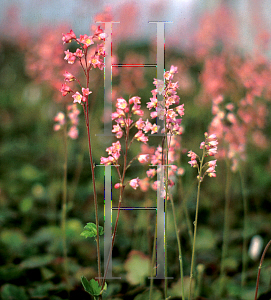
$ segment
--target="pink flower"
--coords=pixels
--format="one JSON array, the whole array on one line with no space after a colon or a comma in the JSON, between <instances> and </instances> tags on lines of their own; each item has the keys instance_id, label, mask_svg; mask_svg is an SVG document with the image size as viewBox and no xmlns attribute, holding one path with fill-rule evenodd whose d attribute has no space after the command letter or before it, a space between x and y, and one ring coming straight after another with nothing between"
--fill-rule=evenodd
<instances>
[{"instance_id":1,"label":"pink flower","mask_svg":"<svg viewBox=\"0 0 271 300\"><path fill-rule=\"evenodd\" d=\"M141 105L140 104L134 103L133 108L132 106L132 110L133 114L141 116L145 115L144 114L143 110L139 109L141 108Z\"/></svg>"},{"instance_id":2,"label":"pink flower","mask_svg":"<svg viewBox=\"0 0 271 300\"><path fill-rule=\"evenodd\" d=\"M142 154L138 156L138 161L141 163L146 163L147 162L149 158L149 154Z\"/></svg>"},{"instance_id":3,"label":"pink flower","mask_svg":"<svg viewBox=\"0 0 271 300\"><path fill-rule=\"evenodd\" d=\"M121 183L116 183L114 186L115 189L118 189L122 186Z\"/></svg>"},{"instance_id":4,"label":"pink flower","mask_svg":"<svg viewBox=\"0 0 271 300\"><path fill-rule=\"evenodd\" d=\"M82 90L83 96L87 96L92 93L89 89L90 88L84 89L86 88L82 88Z\"/></svg>"},{"instance_id":5,"label":"pink flower","mask_svg":"<svg viewBox=\"0 0 271 300\"><path fill-rule=\"evenodd\" d=\"M123 110L127 107L127 103L125 99L121 98L118 98L117 101L116 107Z\"/></svg>"},{"instance_id":6,"label":"pink flower","mask_svg":"<svg viewBox=\"0 0 271 300\"><path fill-rule=\"evenodd\" d=\"M88 88L82 88L83 98L82 96L82 101L85 102L87 101L87 96L93 92L88 90L90 89Z\"/></svg>"},{"instance_id":7,"label":"pink flower","mask_svg":"<svg viewBox=\"0 0 271 300\"><path fill-rule=\"evenodd\" d=\"M139 185L139 181L140 181L138 177L137 178L130 180L129 184L132 188L136 190Z\"/></svg>"},{"instance_id":8,"label":"pink flower","mask_svg":"<svg viewBox=\"0 0 271 300\"><path fill-rule=\"evenodd\" d=\"M209 136L208 137L208 133L204 133L206 134L208 139L216 139L216 137L217 139L216 134L212 134Z\"/></svg>"},{"instance_id":9,"label":"pink flower","mask_svg":"<svg viewBox=\"0 0 271 300\"><path fill-rule=\"evenodd\" d=\"M205 136L205 141L200 144L200 149L204 149L205 147L206 152L206 156L215 156L213 155L217 154L217 148L218 142L216 136L216 134L211 134L210 137L206 131Z\"/></svg>"},{"instance_id":10,"label":"pink flower","mask_svg":"<svg viewBox=\"0 0 271 300\"><path fill-rule=\"evenodd\" d=\"M185 171L184 168L181 167L177 169L177 175L182 175L180 176L184 175Z\"/></svg>"},{"instance_id":11,"label":"pink flower","mask_svg":"<svg viewBox=\"0 0 271 300\"><path fill-rule=\"evenodd\" d=\"M153 124L151 130L151 134L157 133L159 128L161 127L156 124Z\"/></svg>"},{"instance_id":12,"label":"pink flower","mask_svg":"<svg viewBox=\"0 0 271 300\"><path fill-rule=\"evenodd\" d=\"M59 131L61 128L60 124L55 124L53 128L55 132L56 131Z\"/></svg>"},{"instance_id":13,"label":"pink flower","mask_svg":"<svg viewBox=\"0 0 271 300\"><path fill-rule=\"evenodd\" d=\"M149 178L145 177L147 178L143 178L145 179L139 181L139 186L141 190L141 191L146 192L148 189L150 184L149 183Z\"/></svg>"},{"instance_id":14,"label":"pink flower","mask_svg":"<svg viewBox=\"0 0 271 300\"><path fill-rule=\"evenodd\" d=\"M142 142L145 143L148 141L148 137L143 134L142 130L139 130L135 135L135 137L137 140Z\"/></svg>"},{"instance_id":15,"label":"pink flower","mask_svg":"<svg viewBox=\"0 0 271 300\"><path fill-rule=\"evenodd\" d=\"M59 122L60 125L64 125L65 123L65 114L63 112L59 112L55 117L54 120L55 122Z\"/></svg>"},{"instance_id":16,"label":"pink flower","mask_svg":"<svg viewBox=\"0 0 271 300\"><path fill-rule=\"evenodd\" d=\"M75 53L76 57L81 58L84 56L84 55L81 49L77 48Z\"/></svg>"},{"instance_id":17,"label":"pink flower","mask_svg":"<svg viewBox=\"0 0 271 300\"><path fill-rule=\"evenodd\" d=\"M73 103L77 103L81 104L82 98L83 96L78 92L77 92L73 95L72 96L74 99Z\"/></svg>"},{"instance_id":18,"label":"pink flower","mask_svg":"<svg viewBox=\"0 0 271 300\"><path fill-rule=\"evenodd\" d=\"M85 33L84 35L80 35L80 40L79 38L80 43L84 44L87 48L88 47L93 44L94 44L93 39L92 41L92 36L87 36Z\"/></svg>"},{"instance_id":19,"label":"pink flower","mask_svg":"<svg viewBox=\"0 0 271 300\"><path fill-rule=\"evenodd\" d=\"M70 52L69 50L63 52L66 54L64 58L66 60L67 60L69 64L73 64L76 58L75 54Z\"/></svg>"},{"instance_id":20,"label":"pink flower","mask_svg":"<svg viewBox=\"0 0 271 300\"><path fill-rule=\"evenodd\" d=\"M68 116L72 124L73 125L77 126L79 122L78 116L80 113L79 109L78 109L76 104L72 104L67 107L68 111L69 111Z\"/></svg>"},{"instance_id":21,"label":"pink flower","mask_svg":"<svg viewBox=\"0 0 271 300\"><path fill-rule=\"evenodd\" d=\"M118 123L117 125L113 125L113 127L112 132L115 133L122 130L120 126L119 125Z\"/></svg>"},{"instance_id":22,"label":"pink flower","mask_svg":"<svg viewBox=\"0 0 271 300\"><path fill-rule=\"evenodd\" d=\"M206 172L207 172L207 173L209 177L216 177L216 173L215 172L216 172L215 170L211 171L210 170L209 171L207 170ZM208 172L207 171L208 171Z\"/></svg>"},{"instance_id":23,"label":"pink flower","mask_svg":"<svg viewBox=\"0 0 271 300\"><path fill-rule=\"evenodd\" d=\"M152 187L153 190L157 190L158 187L160 182L156 181L154 181L151 187Z\"/></svg>"},{"instance_id":24,"label":"pink flower","mask_svg":"<svg viewBox=\"0 0 271 300\"><path fill-rule=\"evenodd\" d=\"M139 128L137 129L142 130L143 129L144 131L145 123L142 119L141 117L135 124L136 128Z\"/></svg>"},{"instance_id":25,"label":"pink flower","mask_svg":"<svg viewBox=\"0 0 271 300\"><path fill-rule=\"evenodd\" d=\"M64 84L62 84L62 88L60 90L62 94L62 96L65 96L72 91L68 85Z\"/></svg>"},{"instance_id":26,"label":"pink flower","mask_svg":"<svg viewBox=\"0 0 271 300\"><path fill-rule=\"evenodd\" d=\"M62 32L63 37L62 38L63 44L68 43L70 43L72 39L76 39L76 36L73 31L74 30L70 30L70 33L64 34Z\"/></svg>"},{"instance_id":27,"label":"pink flower","mask_svg":"<svg viewBox=\"0 0 271 300\"><path fill-rule=\"evenodd\" d=\"M68 136L73 139L77 139L78 137L78 130L76 126L72 126L68 132Z\"/></svg>"},{"instance_id":28,"label":"pink flower","mask_svg":"<svg viewBox=\"0 0 271 300\"><path fill-rule=\"evenodd\" d=\"M177 73L177 70L178 68L172 65L170 69L171 70L164 73L164 78L167 80L172 80L173 78L173 74Z\"/></svg>"},{"instance_id":29,"label":"pink flower","mask_svg":"<svg viewBox=\"0 0 271 300\"><path fill-rule=\"evenodd\" d=\"M197 156L197 154L192 151L189 151L187 156L191 158L191 160L195 160Z\"/></svg>"},{"instance_id":30,"label":"pink flower","mask_svg":"<svg viewBox=\"0 0 271 300\"><path fill-rule=\"evenodd\" d=\"M108 158L102 157L101 156L100 163L100 164L109 165L114 161L114 158L110 156Z\"/></svg>"},{"instance_id":31,"label":"pink flower","mask_svg":"<svg viewBox=\"0 0 271 300\"><path fill-rule=\"evenodd\" d=\"M64 74L63 74L65 78L63 79L66 81L70 82L74 80L75 78L72 74L66 71L65 72Z\"/></svg>"},{"instance_id":32,"label":"pink flower","mask_svg":"<svg viewBox=\"0 0 271 300\"><path fill-rule=\"evenodd\" d=\"M98 44L96 49L96 53L97 55L105 57L107 54L106 52L105 54L105 48L103 44Z\"/></svg>"},{"instance_id":33,"label":"pink flower","mask_svg":"<svg viewBox=\"0 0 271 300\"><path fill-rule=\"evenodd\" d=\"M215 156L213 155L217 154L217 147L212 147L214 148L210 148L207 152L207 155L211 156Z\"/></svg>"},{"instance_id":34,"label":"pink flower","mask_svg":"<svg viewBox=\"0 0 271 300\"><path fill-rule=\"evenodd\" d=\"M149 169L146 173L148 177L153 178L156 174L156 169Z\"/></svg>"},{"instance_id":35,"label":"pink flower","mask_svg":"<svg viewBox=\"0 0 271 300\"><path fill-rule=\"evenodd\" d=\"M157 98L150 98L151 101L149 102L147 102L147 107L148 109L155 108L157 105Z\"/></svg>"},{"instance_id":36,"label":"pink flower","mask_svg":"<svg viewBox=\"0 0 271 300\"><path fill-rule=\"evenodd\" d=\"M182 116L184 115L184 104L181 105L176 107L176 109L179 115Z\"/></svg>"},{"instance_id":37,"label":"pink flower","mask_svg":"<svg viewBox=\"0 0 271 300\"><path fill-rule=\"evenodd\" d=\"M164 80L154 79L154 84L155 84L157 89L157 93L160 95L164 95L164 89L165 87Z\"/></svg>"},{"instance_id":38,"label":"pink flower","mask_svg":"<svg viewBox=\"0 0 271 300\"><path fill-rule=\"evenodd\" d=\"M153 125L147 120L145 123L144 129L143 130L145 133L149 132L152 128Z\"/></svg>"},{"instance_id":39,"label":"pink flower","mask_svg":"<svg viewBox=\"0 0 271 300\"><path fill-rule=\"evenodd\" d=\"M207 163L209 167L215 167L216 165L217 160L212 160Z\"/></svg>"},{"instance_id":40,"label":"pink flower","mask_svg":"<svg viewBox=\"0 0 271 300\"><path fill-rule=\"evenodd\" d=\"M151 112L150 115L152 119L157 117L157 111L153 111L155 112Z\"/></svg>"},{"instance_id":41,"label":"pink flower","mask_svg":"<svg viewBox=\"0 0 271 300\"><path fill-rule=\"evenodd\" d=\"M139 104L142 102L140 100L141 98L137 96L135 96L129 99L129 104Z\"/></svg>"},{"instance_id":42,"label":"pink flower","mask_svg":"<svg viewBox=\"0 0 271 300\"><path fill-rule=\"evenodd\" d=\"M197 160L192 160L188 162L191 166L192 167L197 167L198 165Z\"/></svg>"},{"instance_id":43,"label":"pink flower","mask_svg":"<svg viewBox=\"0 0 271 300\"><path fill-rule=\"evenodd\" d=\"M100 39L106 39L107 35L107 34L103 32L104 33L100 33L99 36Z\"/></svg>"},{"instance_id":44,"label":"pink flower","mask_svg":"<svg viewBox=\"0 0 271 300\"><path fill-rule=\"evenodd\" d=\"M101 71L103 69L104 65L102 61L101 61L99 56L97 55L93 55L95 56L91 56L91 60L90 58L89 62L94 68L98 67Z\"/></svg>"},{"instance_id":45,"label":"pink flower","mask_svg":"<svg viewBox=\"0 0 271 300\"><path fill-rule=\"evenodd\" d=\"M99 25L95 32L93 37L97 37L99 40L104 39L107 37L107 36L100 27Z\"/></svg>"},{"instance_id":46,"label":"pink flower","mask_svg":"<svg viewBox=\"0 0 271 300\"><path fill-rule=\"evenodd\" d=\"M113 162L117 162L120 156L121 146L120 142L118 140L116 143L112 143L112 146L111 146L106 149L106 152L108 152L109 157L107 161L104 157L103 159L103 162L111 164L109 163ZM102 163L102 157L101 159L101 165ZM109 160L110 158L110 162Z\"/></svg>"},{"instance_id":47,"label":"pink flower","mask_svg":"<svg viewBox=\"0 0 271 300\"><path fill-rule=\"evenodd\" d=\"M123 136L123 132L120 126L119 125L118 123L117 125L113 125L113 127L112 132L115 133L116 133L116 137L119 138L121 138Z\"/></svg>"},{"instance_id":48,"label":"pink flower","mask_svg":"<svg viewBox=\"0 0 271 300\"><path fill-rule=\"evenodd\" d=\"M170 72L169 70L170 74L174 74L178 72L178 67L176 67L172 65L171 64Z\"/></svg>"}]
</instances>

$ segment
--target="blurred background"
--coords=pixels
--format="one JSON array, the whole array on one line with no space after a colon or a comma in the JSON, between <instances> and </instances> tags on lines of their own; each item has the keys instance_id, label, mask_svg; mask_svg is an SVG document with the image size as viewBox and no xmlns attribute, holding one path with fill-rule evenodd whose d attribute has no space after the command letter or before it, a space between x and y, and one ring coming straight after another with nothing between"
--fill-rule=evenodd
<instances>
[{"instance_id":1,"label":"blurred background","mask_svg":"<svg viewBox=\"0 0 271 300\"><path fill-rule=\"evenodd\" d=\"M0 16L1 20L1 35L8 38L18 37L23 35L37 36L44 26L56 26L62 24L68 25L76 32L88 32L90 24L94 23L95 15L105 11L110 12L114 21L120 21L118 30L126 31L125 39L138 39L136 40L148 39L153 36L154 31L153 26L148 24L148 21L173 21L173 25L167 26L167 37L176 45L184 47L189 45L200 23L201 18L204 13L213 11L222 5L226 5L230 9L235 19L238 30L235 42L247 49L252 49L256 46L253 40L260 30L269 30L271 26L271 22L269 16L271 12L270 2L267 0L258 1L254 0L242 0L238 1L228 0L208 0L204 1L190 0L173 0L168 3L164 1L154 0L146 2L142 0L132 1L125 0L111 1L92 1L88 0L70 1L44 1L18 0L14 1L2 0Z\"/></svg>"},{"instance_id":2,"label":"blurred background","mask_svg":"<svg viewBox=\"0 0 271 300\"><path fill-rule=\"evenodd\" d=\"M184 103L183 134L176 149L176 164L181 172L174 179L175 185L172 191L183 253L186 294L188 289L191 254L191 234L195 212L196 188L196 170L188 165L187 151L192 150L200 154L199 146L206 131L216 133L219 139L217 178L205 178L202 187L200 203L196 264L196 299L250 299L254 297L258 263L264 246L270 239L271 166L270 151L271 50L270 46L271 28L271 6L268 0L235 0L110 1L81 0L71 1L1 0L0 21L0 289L2 299L92 299L83 289L79 279L84 275L89 279L97 277L96 241L79 236L87 222L94 222L93 194L83 113L79 106L78 136L72 135L68 107L72 102L71 94L63 97L59 90L64 82L63 72L68 71L83 80L83 73L78 64L70 65L64 59L64 50L76 51L76 44L63 45L62 34L73 30L77 36L85 34L91 35L97 26L96 21L121 21L113 25L112 42L112 63L154 64L156 60L156 26L148 21L173 21L165 26L165 57L166 71L174 64L179 69L173 80L179 83L180 104ZM153 212L129 210L121 212L113 258L113 275L123 279L108 281L107 299L147 299L155 225ZM149 113L145 106L152 94L156 68L126 68L113 68L113 110L117 97L129 98L136 95L140 96L145 114ZM104 87L102 70L93 69L90 84L92 92L90 106L93 155L96 164L100 164L100 157L107 155L105 150L115 139L104 140L99 134L103 132ZM176 237L172 220L172 208L169 203L168 247L169 265L169 295L174 299L181 299L180 273ZM135 191L128 187L125 192L124 206L156 206L156 193L152 188L143 186ZM259 288L260 299L270 299L271 255L269 250L266 255ZM96 168L100 224L103 225L104 177L103 168ZM137 177L144 180L148 167L134 163L127 173L127 180ZM68 137L63 130L55 131L55 117L60 111L66 113ZM65 230L63 230L63 198L65 177L67 181L67 211ZM162 299L164 282L158 279L155 283L155 299ZM131 159L143 150L136 142L129 153ZM63 248L64 236L67 244L68 272L64 266L65 258ZM157 139L150 139L149 146L156 147L162 142ZM63 169L66 149L68 154L66 178ZM118 192L113 189L113 204L117 206ZM112 173L112 184L118 183L117 174ZM117 215L113 211L113 223Z\"/></svg>"}]
</instances>

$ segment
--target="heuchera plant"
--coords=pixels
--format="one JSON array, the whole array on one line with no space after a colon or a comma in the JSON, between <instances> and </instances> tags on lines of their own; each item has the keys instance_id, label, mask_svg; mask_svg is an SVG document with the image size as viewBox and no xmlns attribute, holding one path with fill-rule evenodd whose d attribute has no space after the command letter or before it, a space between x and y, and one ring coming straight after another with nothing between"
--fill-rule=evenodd
<instances>
[{"instance_id":1,"label":"heuchera plant","mask_svg":"<svg viewBox=\"0 0 271 300\"><path fill-rule=\"evenodd\" d=\"M131 97L128 101L119 97L116 102L116 111L112 113L112 119L115 123L112 130L117 140L110 147L106 148L107 156L101 156L100 164L115 166L119 181L114 185L115 189L119 189L119 198L118 211L113 233L110 255L114 244L124 190L128 183L134 190L140 185L145 191L147 188L146 179L154 177L159 172L164 172L164 182L155 181L151 186L156 191L159 185L163 185L163 196L165 200L165 224L167 223L166 204L168 199L172 200L170 196L169 188L175 184L172 178L181 172L175 163L176 159L176 147L180 145L175 137L182 134L183 130L181 123L184 112L184 104L179 105L179 98L177 94L178 82L172 82L174 75L177 71L177 67L171 66L170 70L164 73L164 80L154 79L155 89L151 91L152 96L147 104L149 110L155 109L150 114L150 119L163 119L163 128L159 128L158 123L151 123L148 119L144 119L144 111L141 107L141 98L137 96ZM83 85L80 80L67 71L63 74L65 82L60 90L63 96L72 94L73 102L68 108L68 116L72 125L68 133L71 138L75 138L79 135L77 128L79 111L76 105L80 104L83 108L88 137L88 143L94 195L94 203L96 219L96 224L88 223L82 233L83 237L94 237L97 244L98 281L93 279L89 281L82 276L82 283L86 291L96 299L100 299L103 292L106 288L105 280L108 269L110 257L108 257L104 277L101 276L101 265L99 236L103 234L103 228L99 226L97 197L94 173L94 164L92 156L92 147L90 134L89 105L89 97L92 93L89 86L90 72L93 68L103 69L104 65L102 60L105 55L104 42L106 35L99 26L92 36L82 35L78 39L72 30L68 33L63 35L62 44L76 42L78 46L75 52L65 51L65 60L70 64L79 63L84 73L86 81ZM216 159L203 164L204 158L208 156L214 156L217 152L217 141L216 136L205 133L205 140L200 146L203 152L201 160L196 153L189 151L188 155L191 159L190 165L198 169L198 194L192 259L191 266L191 280L193 275L193 268L196 234L198 205L200 185L205 175L216 177L215 169ZM158 146L152 155L143 152L129 160L128 153L134 141L138 141L147 147L148 135L158 133L159 129L162 134L162 144ZM147 178L141 180L137 177L126 181L126 171L136 159L142 164L150 162L155 168L150 168L147 172ZM56 123L54 129L58 130L66 123L64 113L59 112L55 118ZM68 84L75 81L80 86L80 90ZM165 274L167 278L167 252L165 252ZM157 99L157 94L164 96L161 104ZM176 234L178 239L176 220L174 216ZM165 286L165 297L167 297L167 280ZM167 231L165 227L165 244ZM182 260L179 266L182 270ZM90 47L96 45L95 50ZM167 167L162 169L162 165ZM183 271L182 276L183 283Z\"/></svg>"},{"instance_id":2,"label":"heuchera plant","mask_svg":"<svg viewBox=\"0 0 271 300\"><path fill-rule=\"evenodd\" d=\"M95 237L97 246L98 276L99 278L97 283L94 279L89 282L85 277L82 277L82 283L86 291L90 293L95 299L100 297L103 291L103 288L107 288L105 284L101 288L101 271L100 244L99 235L102 234L102 230L100 230L98 216L98 208L97 197L94 173L94 164L92 154L92 147L90 133L89 106L89 96L92 92L89 90L90 72L93 68L98 68L102 70L104 66L103 59L105 57L104 40L107 37L99 25L92 36L85 35L81 35L78 39L72 29L68 34L63 34L62 40L64 45L66 43L77 42L78 47L74 53L66 49L64 59L70 64L74 64L77 60L82 68L86 79L85 84L82 84L79 79L67 71L63 74L65 82L69 83L76 80L80 87L80 91L70 87L67 83L63 83L60 91L64 97L70 93L72 93L73 103L79 103L83 108L88 138L89 153L92 177L94 196L94 205L95 209L96 223L94 228L90 222L85 226L85 230L82 234L86 237ZM78 113L74 109L73 113L69 116L72 121L72 129L70 136L75 137L78 133L76 126L78 123L76 122ZM63 115L58 114L55 120L59 122L57 126L63 124ZM97 45L93 50L91 45ZM89 230L89 234L85 233Z\"/></svg>"}]
</instances>

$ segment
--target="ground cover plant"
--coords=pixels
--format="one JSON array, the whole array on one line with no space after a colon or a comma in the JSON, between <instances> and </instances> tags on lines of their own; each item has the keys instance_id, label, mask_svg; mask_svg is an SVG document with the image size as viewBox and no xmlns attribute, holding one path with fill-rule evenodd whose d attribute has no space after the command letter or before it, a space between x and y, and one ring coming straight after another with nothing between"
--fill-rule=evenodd
<instances>
[{"instance_id":1,"label":"ground cover plant","mask_svg":"<svg viewBox=\"0 0 271 300\"><path fill-rule=\"evenodd\" d=\"M233 44L230 28L231 21L224 6L203 20L190 52L175 49L166 44L164 78L156 78L156 68L112 67L113 89L112 115L104 114L104 85L103 72L106 54L104 46L107 37L101 24L94 25L90 34L75 33L69 28L47 29L37 38L25 42L2 40L0 50L2 59L0 89L1 100L0 119L1 154L0 200L0 279L2 299L254 299L270 299L270 249L266 246L259 270L260 257L265 246L270 244L270 186L271 174L269 122L271 64L260 45L258 52L246 53ZM128 43L120 38L111 59L117 64L139 63L150 64L155 60L155 46L151 43ZM112 236L109 258L102 251L106 247L104 214L105 194L105 169L110 166L112 188ZM159 257L158 202L163 199L164 256L163 277L157 279L162 266L156 263ZM102 134L105 124L112 121L112 135L105 138ZM114 279L102 278L111 271ZM107 13L98 17L111 18Z\"/></svg>"}]
</instances>

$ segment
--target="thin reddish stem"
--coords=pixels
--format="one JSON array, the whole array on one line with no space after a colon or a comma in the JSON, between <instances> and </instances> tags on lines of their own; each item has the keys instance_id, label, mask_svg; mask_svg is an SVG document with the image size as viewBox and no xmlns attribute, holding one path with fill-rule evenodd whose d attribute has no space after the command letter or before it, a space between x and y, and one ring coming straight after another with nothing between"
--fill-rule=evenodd
<instances>
[{"instance_id":1,"label":"thin reddish stem","mask_svg":"<svg viewBox=\"0 0 271 300\"><path fill-rule=\"evenodd\" d=\"M117 216L116 218L113 235L112 237L112 241L108 258L105 271L104 276L102 283L102 288L101 288L102 290L105 284L105 279L108 271L110 259L111 259L112 253L113 248L116 235L117 227L119 219L121 203L122 203L123 194L125 186L124 187L124 182L126 170L128 149L129 148L128 144L129 132L129 125L127 125L125 139L125 150L124 161L123 172L121 180L121 187L119 199Z\"/></svg>"},{"instance_id":2,"label":"thin reddish stem","mask_svg":"<svg viewBox=\"0 0 271 300\"><path fill-rule=\"evenodd\" d=\"M94 166L92 154L91 140L89 124L89 97L87 97L86 105L84 107L84 111L86 124L87 130L88 139L89 153L91 169L93 186L94 199L95 213L97 235L97 237L96 241L97 241L97 251L98 271L98 281L100 286L101 271L101 267L100 248L99 227L98 210L98 205L96 188L95 179ZM87 72L87 89L89 86L89 72Z\"/></svg>"},{"instance_id":3,"label":"thin reddish stem","mask_svg":"<svg viewBox=\"0 0 271 300\"><path fill-rule=\"evenodd\" d=\"M262 266L265 255L268 249L271 244L271 239L266 246L263 253L261 258L260 263L258 270L257 280L256 287L255 296L254 300L257 300L257 296L259 284L259 280Z\"/></svg>"}]
</instances>

